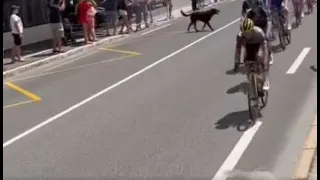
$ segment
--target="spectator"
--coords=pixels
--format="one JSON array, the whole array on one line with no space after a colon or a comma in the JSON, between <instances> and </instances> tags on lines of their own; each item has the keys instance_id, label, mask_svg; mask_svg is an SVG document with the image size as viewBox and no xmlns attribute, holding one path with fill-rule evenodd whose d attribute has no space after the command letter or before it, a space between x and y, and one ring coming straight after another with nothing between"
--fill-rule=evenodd
<instances>
[{"instance_id":1,"label":"spectator","mask_svg":"<svg viewBox=\"0 0 320 180\"><path fill-rule=\"evenodd\" d=\"M127 0L119 0L118 3L118 8L119 14L123 22L121 27L120 34L123 34L124 25L125 26L127 27L127 33L130 34L131 30L130 22L128 21L127 4L128 4Z\"/></svg>"},{"instance_id":2,"label":"spectator","mask_svg":"<svg viewBox=\"0 0 320 180\"><path fill-rule=\"evenodd\" d=\"M88 11L88 37L89 41L91 41L96 42L95 25L95 16L97 12L96 7L97 9L97 5L95 1L93 0L88 0L88 3L91 4L91 8Z\"/></svg>"},{"instance_id":3,"label":"spectator","mask_svg":"<svg viewBox=\"0 0 320 180\"><path fill-rule=\"evenodd\" d=\"M197 0L191 0L192 10L194 11L198 10L197 5Z\"/></svg>"},{"instance_id":4,"label":"spectator","mask_svg":"<svg viewBox=\"0 0 320 180\"><path fill-rule=\"evenodd\" d=\"M113 35L115 36L117 32L116 33L117 29L118 11L117 13L118 5L118 0L104 0L103 2L103 6L105 10L106 14L106 32L107 30L106 36L110 36L109 31L110 25L113 30Z\"/></svg>"},{"instance_id":5,"label":"spectator","mask_svg":"<svg viewBox=\"0 0 320 180\"><path fill-rule=\"evenodd\" d=\"M173 7L172 0L165 0L166 8L167 15L167 19L172 19L173 18L172 15L172 9Z\"/></svg>"},{"instance_id":6,"label":"spectator","mask_svg":"<svg viewBox=\"0 0 320 180\"><path fill-rule=\"evenodd\" d=\"M64 0L52 0L54 1L49 4L48 3L49 11L49 22L52 30L53 40L53 53L58 53L63 52L62 49L62 38L64 38L64 28L62 22L61 12L65 9L65 4Z\"/></svg>"},{"instance_id":7,"label":"spectator","mask_svg":"<svg viewBox=\"0 0 320 180\"><path fill-rule=\"evenodd\" d=\"M148 17L147 4L147 0L135 0L136 8L136 12L135 10L136 16L136 24L137 26L136 31L141 30L141 26L142 16L142 14L144 19L145 25L145 27L148 28L149 26L148 21L147 23Z\"/></svg>"},{"instance_id":8,"label":"spectator","mask_svg":"<svg viewBox=\"0 0 320 180\"><path fill-rule=\"evenodd\" d=\"M131 21L133 14L134 11L133 0L127 0L127 8L128 20L131 25ZM131 29L133 32L132 26Z\"/></svg>"},{"instance_id":9,"label":"spectator","mask_svg":"<svg viewBox=\"0 0 320 180\"><path fill-rule=\"evenodd\" d=\"M153 4L152 0L147 0L147 7L150 17L150 25L153 25L154 23L152 11L153 10L153 6L152 2Z\"/></svg>"},{"instance_id":10,"label":"spectator","mask_svg":"<svg viewBox=\"0 0 320 180\"><path fill-rule=\"evenodd\" d=\"M93 6L86 0L79 0L78 8L77 10L78 12L79 22L82 26L84 32L85 44L90 44L89 39L89 24L88 15L89 9Z\"/></svg>"},{"instance_id":11,"label":"spectator","mask_svg":"<svg viewBox=\"0 0 320 180\"><path fill-rule=\"evenodd\" d=\"M15 61L22 62L21 55L21 47L23 35L23 24L21 19L18 15L20 7L15 5L12 5L11 8L10 25L11 27L14 44L12 50L12 60Z\"/></svg>"}]
</instances>

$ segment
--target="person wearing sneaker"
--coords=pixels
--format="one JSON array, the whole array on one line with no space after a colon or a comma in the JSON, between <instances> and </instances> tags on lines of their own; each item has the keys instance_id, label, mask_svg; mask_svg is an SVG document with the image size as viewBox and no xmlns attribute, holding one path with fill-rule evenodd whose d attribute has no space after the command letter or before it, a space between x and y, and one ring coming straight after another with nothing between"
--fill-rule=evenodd
<instances>
[{"instance_id":1,"label":"person wearing sneaker","mask_svg":"<svg viewBox=\"0 0 320 180\"><path fill-rule=\"evenodd\" d=\"M268 52L269 48L268 47L267 38L263 30L259 27L254 25L254 21L248 18L246 18L243 22L241 26L241 43L245 45L244 46L246 51L245 53L246 57L245 56L245 61L252 61L261 60L263 64L264 70L264 72L260 72L263 80L264 80L263 90L269 90L270 88L269 82L266 76L267 75L268 67L269 54ZM236 58L240 58L239 53L238 55L239 52L236 47ZM236 59L236 62L239 62L240 59ZM260 54L261 51L261 57L258 57Z\"/></svg>"}]
</instances>

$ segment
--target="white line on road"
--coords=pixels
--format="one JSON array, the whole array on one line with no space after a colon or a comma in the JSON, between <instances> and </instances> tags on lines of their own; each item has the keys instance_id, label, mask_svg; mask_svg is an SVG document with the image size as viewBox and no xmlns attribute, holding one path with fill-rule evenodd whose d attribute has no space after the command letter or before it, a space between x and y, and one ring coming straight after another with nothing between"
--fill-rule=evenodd
<instances>
[{"instance_id":1,"label":"white line on road","mask_svg":"<svg viewBox=\"0 0 320 180\"><path fill-rule=\"evenodd\" d=\"M228 177L228 173L234 169L241 157L244 152L245 151L252 140L254 136L262 124L262 122L261 121L257 121L256 124L245 132L243 134L240 139L235 146L215 175L212 180L226 180Z\"/></svg>"},{"instance_id":2,"label":"white line on road","mask_svg":"<svg viewBox=\"0 0 320 180\"><path fill-rule=\"evenodd\" d=\"M157 28L151 30L143 33L141 34L142 36L145 35L149 34L153 32L164 28L171 25L172 24L165 24L167 25L157 27Z\"/></svg>"},{"instance_id":3,"label":"white line on road","mask_svg":"<svg viewBox=\"0 0 320 180\"><path fill-rule=\"evenodd\" d=\"M307 55L311 49L310 47L305 47L301 52L297 58L288 70L286 74L294 74Z\"/></svg>"},{"instance_id":4,"label":"white line on road","mask_svg":"<svg viewBox=\"0 0 320 180\"><path fill-rule=\"evenodd\" d=\"M174 52L168 55L148 66L131 75L112 85L95 94L80 102L74 105L54 116L33 127L30 129L22 133L3 143L3 148L4 148L24 137L28 135L46 125L71 112L76 109L89 102L100 96L113 89L124 83L137 76L148 70L161 63L180 53L189 48L197 44L211 36L223 30L232 25L240 20L240 18L239 18L212 32L193 42Z\"/></svg>"}]
</instances>

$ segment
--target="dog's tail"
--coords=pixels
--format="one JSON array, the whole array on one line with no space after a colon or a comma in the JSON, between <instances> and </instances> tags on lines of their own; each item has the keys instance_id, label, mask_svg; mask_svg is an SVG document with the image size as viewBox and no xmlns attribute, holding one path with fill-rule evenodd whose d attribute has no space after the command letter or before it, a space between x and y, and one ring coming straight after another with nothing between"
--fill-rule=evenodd
<instances>
[{"instance_id":1,"label":"dog's tail","mask_svg":"<svg viewBox=\"0 0 320 180\"><path fill-rule=\"evenodd\" d=\"M192 14L188 14L184 13L181 9L181 14L186 17L191 15Z\"/></svg>"}]
</instances>

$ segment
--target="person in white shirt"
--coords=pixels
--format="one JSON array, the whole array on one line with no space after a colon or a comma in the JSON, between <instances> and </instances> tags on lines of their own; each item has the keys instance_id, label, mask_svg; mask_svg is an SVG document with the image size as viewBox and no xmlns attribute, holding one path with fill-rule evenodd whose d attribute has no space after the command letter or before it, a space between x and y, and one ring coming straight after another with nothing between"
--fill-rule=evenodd
<instances>
[{"instance_id":1,"label":"person in white shirt","mask_svg":"<svg viewBox=\"0 0 320 180\"><path fill-rule=\"evenodd\" d=\"M21 56L21 48L23 33L23 24L21 19L18 15L20 6L12 5L11 8L10 24L13 37L14 44L12 50L12 60L21 62L22 61Z\"/></svg>"}]
</instances>

